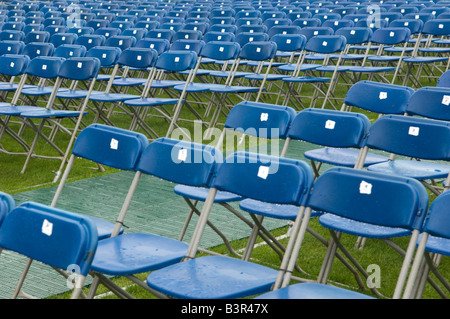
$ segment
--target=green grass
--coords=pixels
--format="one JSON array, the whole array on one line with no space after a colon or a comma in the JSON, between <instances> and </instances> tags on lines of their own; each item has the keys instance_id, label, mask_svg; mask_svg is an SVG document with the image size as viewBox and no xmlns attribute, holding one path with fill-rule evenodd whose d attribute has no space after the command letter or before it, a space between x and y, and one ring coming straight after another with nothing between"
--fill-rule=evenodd
<instances>
[{"instance_id":1,"label":"green grass","mask_svg":"<svg viewBox=\"0 0 450 319\"><path fill-rule=\"evenodd\" d=\"M54 175L60 164L60 160L32 158L25 173L19 173L26 158L22 155L18 156L0 153L1 170L0 175L0 191L14 194L38 188L53 186L52 182ZM366 270L370 265L379 265L381 277L381 283L380 292L384 298L392 296L402 259L397 253L378 240L368 240L362 250L354 248L355 236L343 235L342 242L361 263ZM298 259L298 263L301 271L294 274L312 280L316 279L326 247L318 242L311 234L307 233ZM108 167L104 172L99 171L93 163L85 160L77 161L68 180L73 181L118 172ZM342 263L335 261L330 278L330 283L360 291L354 277ZM281 264L278 255L266 245L259 245L252 254L252 261L276 268ZM123 287L127 287L128 291L140 299L156 298L150 294L135 286L123 278L115 278L116 283ZM152 127L157 130L160 135L164 136L167 129L167 122L159 118L151 118ZM269 83L269 95L263 95L263 101L269 103L275 103L280 93L276 87ZM6 135L1 142L2 146L11 151L18 152L22 151L21 147ZM123 113L119 112L113 115L114 122L120 127L128 128L129 120ZM330 237L328 231L321 227L316 219L311 221L310 227L327 239ZM54 151L45 143L39 142L37 150L40 154L49 154L56 155ZM440 267L445 277L449 278L449 263L448 258L444 258ZM440 298L428 284L424 294L425 299ZM233 247L237 250L242 249L246 246L246 238L232 242ZM60 134L56 141L63 149L68 141L68 136ZM107 294L107 290L100 285L97 293L104 298L116 298L115 296ZM348 86L338 86L336 96L342 99L346 93ZM224 143L224 145L235 145L231 148L255 146L253 141L251 145L247 139L245 145L236 145L236 143ZM208 144L214 144L216 140L205 140L200 136L195 136L197 142ZM306 85L302 88L302 93L306 96L311 95L312 90L310 86ZM399 238L394 241L402 247L406 248L407 238ZM185 107L182 116L191 120L196 119ZM24 138L29 141L34 137L30 129L25 129ZM229 253L223 245L211 249L223 254ZM184 121L181 125L192 132L194 123ZM284 228L273 231L275 236L283 235L288 229ZM93 115L92 111L83 121L87 124L92 123ZM203 113L205 106L196 106L192 102L191 106ZM373 121L378 115L362 111ZM69 293L49 298L68 298ZM218 122L223 123L226 117L222 114ZM206 96L201 101L208 102L210 97ZM141 274L140 279L145 280L147 274ZM16 130L20 129L17 124L12 126ZM231 103L237 103L241 100L235 99ZM262 140L257 143L267 143L268 141ZM372 294L367 289L363 293ZM286 238L281 241L286 245ZM68 123L69 128L74 124ZM132 90L128 93L137 93ZM321 106L321 100L317 105Z\"/></svg>"}]
</instances>

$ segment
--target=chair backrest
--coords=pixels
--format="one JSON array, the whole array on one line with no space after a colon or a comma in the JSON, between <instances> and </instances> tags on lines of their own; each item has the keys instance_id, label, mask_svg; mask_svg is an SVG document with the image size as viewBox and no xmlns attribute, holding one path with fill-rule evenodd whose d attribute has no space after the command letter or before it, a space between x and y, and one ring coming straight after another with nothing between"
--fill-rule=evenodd
<instances>
[{"instance_id":1,"label":"chair backrest","mask_svg":"<svg viewBox=\"0 0 450 319\"><path fill-rule=\"evenodd\" d=\"M332 110L318 109L309 109L301 110L292 122L287 136L292 139L305 141L311 143L324 146L345 148L356 147L358 148L363 146L370 127L370 121L364 114L353 112L345 112Z\"/></svg>"},{"instance_id":2,"label":"chair backrest","mask_svg":"<svg viewBox=\"0 0 450 319\"><path fill-rule=\"evenodd\" d=\"M33 59L32 58L25 72L26 73L35 76L43 78L55 78L58 76L60 68L64 60L63 58L55 57L37 57Z\"/></svg>"},{"instance_id":3,"label":"chair backrest","mask_svg":"<svg viewBox=\"0 0 450 319\"><path fill-rule=\"evenodd\" d=\"M1 226L3 221L9 213L11 211L16 207L16 204L14 198L9 194L2 192L0 192L0 228Z\"/></svg>"},{"instance_id":4,"label":"chair backrest","mask_svg":"<svg viewBox=\"0 0 450 319\"><path fill-rule=\"evenodd\" d=\"M111 67L115 65L122 51L121 52L120 48L112 47L101 46L97 46L92 48L86 52L86 57L94 57L100 60L101 67Z\"/></svg>"},{"instance_id":5,"label":"chair backrest","mask_svg":"<svg viewBox=\"0 0 450 319\"><path fill-rule=\"evenodd\" d=\"M399 227L411 230L416 229L421 229L428 206L428 194L424 186L417 180L403 177L347 168L331 168L320 175L316 180L307 205L315 210L333 214L346 218L366 223L390 227Z\"/></svg>"},{"instance_id":6,"label":"chair backrest","mask_svg":"<svg viewBox=\"0 0 450 319\"><path fill-rule=\"evenodd\" d=\"M118 35L109 37L105 42L105 46L119 47L122 51L129 48L133 47L136 43L136 38L132 36L128 36L121 34L123 35Z\"/></svg>"},{"instance_id":7,"label":"chair backrest","mask_svg":"<svg viewBox=\"0 0 450 319\"><path fill-rule=\"evenodd\" d=\"M106 39L112 36L119 35L120 35L122 31L118 28L105 27L103 28L99 28L93 33L96 34L103 35Z\"/></svg>"},{"instance_id":8,"label":"chair backrest","mask_svg":"<svg viewBox=\"0 0 450 319\"><path fill-rule=\"evenodd\" d=\"M30 56L30 59L34 59L35 57L44 56L52 56L54 51L54 45L51 43L46 43L33 42L26 44L22 52L22 54Z\"/></svg>"},{"instance_id":9,"label":"chair backrest","mask_svg":"<svg viewBox=\"0 0 450 319\"><path fill-rule=\"evenodd\" d=\"M81 57L85 56L86 52L86 47L85 47L81 45L71 44L65 44L58 46L55 50L53 56L66 58L77 57Z\"/></svg>"},{"instance_id":10,"label":"chair backrest","mask_svg":"<svg viewBox=\"0 0 450 319\"><path fill-rule=\"evenodd\" d=\"M199 55L203 57L225 61L228 60L236 59L238 56L241 48L237 42L219 41L209 41L211 42L206 42L201 51Z\"/></svg>"},{"instance_id":11,"label":"chair backrest","mask_svg":"<svg viewBox=\"0 0 450 319\"><path fill-rule=\"evenodd\" d=\"M317 35L319 36L314 36L307 41L305 48L307 51L325 54L340 52L344 50L346 45L346 37L339 35Z\"/></svg>"},{"instance_id":12,"label":"chair backrest","mask_svg":"<svg viewBox=\"0 0 450 319\"><path fill-rule=\"evenodd\" d=\"M371 38L373 32L371 28L365 27L343 27L335 31L335 35L340 35L344 36L347 40L347 44L361 44L369 42Z\"/></svg>"},{"instance_id":13,"label":"chair backrest","mask_svg":"<svg viewBox=\"0 0 450 319\"><path fill-rule=\"evenodd\" d=\"M157 38L166 39L170 42L172 42L173 37L175 33L173 30L167 29L152 29L147 33L146 38Z\"/></svg>"},{"instance_id":14,"label":"chair backrest","mask_svg":"<svg viewBox=\"0 0 450 319\"><path fill-rule=\"evenodd\" d=\"M49 41L51 43L55 46L55 48L63 44L73 44L75 43L77 38L78 38L78 35L74 33L56 33L52 35Z\"/></svg>"},{"instance_id":15,"label":"chair backrest","mask_svg":"<svg viewBox=\"0 0 450 319\"><path fill-rule=\"evenodd\" d=\"M423 231L433 236L450 239L450 221L448 212L448 208L450 204L450 192L444 192L436 198L433 202L430 207L424 224Z\"/></svg>"},{"instance_id":16,"label":"chair backrest","mask_svg":"<svg viewBox=\"0 0 450 319\"><path fill-rule=\"evenodd\" d=\"M180 40L175 40L172 44L170 48L170 50L189 50L194 51L198 54L200 53L205 44L206 43L202 40L194 40L178 39Z\"/></svg>"},{"instance_id":17,"label":"chair backrest","mask_svg":"<svg viewBox=\"0 0 450 319\"><path fill-rule=\"evenodd\" d=\"M169 40L165 39L155 38L145 38L140 40L136 43L135 48L149 48L154 49L158 52L158 56L159 55L166 51L170 48L170 44Z\"/></svg>"},{"instance_id":18,"label":"chair backrest","mask_svg":"<svg viewBox=\"0 0 450 319\"><path fill-rule=\"evenodd\" d=\"M220 190L230 192L245 197L270 203L294 205L303 205L312 185L313 179L313 175L311 167L303 161L275 156L271 156L257 153L238 152L230 155L223 162L218 165L216 175L211 186Z\"/></svg>"},{"instance_id":19,"label":"chair backrest","mask_svg":"<svg viewBox=\"0 0 450 319\"><path fill-rule=\"evenodd\" d=\"M242 59L257 61L263 61L274 58L277 51L277 46L275 42L271 41L253 41L246 44L242 46L239 56Z\"/></svg>"},{"instance_id":20,"label":"chair backrest","mask_svg":"<svg viewBox=\"0 0 450 319\"><path fill-rule=\"evenodd\" d=\"M410 157L427 160L450 160L450 149L447 144L450 139L450 123L443 121L418 117L414 117L398 115L385 115L373 123L369 131L369 135L366 141L366 145L374 149L379 149L388 152Z\"/></svg>"},{"instance_id":21,"label":"chair backrest","mask_svg":"<svg viewBox=\"0 0 450 319\"><path fill-rule=\"evenodd\" d=\"M142 153L149 143L147 138L143 134L101 124L91 124L80 132L74 144L72 154L79 157L114 168L124 170L135 170Z\"/></svg>"},{"instance_id":22,"label":"chair backrest","mask_svg":"<svg viewBox=\"0 0 450 319\"><path fill-rule=\"evenodd\" d=\"M25 39L25 35L23 31L9 30L0 31L0 40L23 41Z\"/></svg>"},{"instance_id":23,"label":"chair backrest","mask_svg":"<svg viewBox=\"0 0 450 319\"><path fill-rule=\"evenodd\" d=\"M68 58L62 64L58 75L59 77L74 80L85 81L97 77L100 67L100 62L97 58L91 57L74 57Z\"/></svg>"},{"instance_id":24,"label":"chair backrest","mask_svg":"<svg viewBox=\"0 0 450 319\"><path fill-rule=\"evenodd\" d=\"M217 164L223 161L223 156L221 152L214 147L193 142L177 140L169 138L158 138L149 145L144 151L137 166L138 171L179 184L202 187L209 187Z\"/></svg>"},{"instance_id":25,"label":"chair backrest","mask_svg":"<svg viewBox=\"0 0 450 319\"><path fill-rule=\"evenodd\" d=\"M271 38L274 36L278 34L299 34L301 29L301 27L292 25L284 26L278 25L270 28L268 31L269 38Z\"/></svg>"},{"instance_id":26,"label":"chair backrest","mask_svg":"<svg viewBox=\"0 0 450 319\"><path fill-rule=\"evenodd\" d=\"M304 35L298 34L277 34L273 36L272 35L271 41L275 42L277 46L277 50L279 51L286 52L295 52L304 50L307 40L307 39Z\"/></svg>"},{"instance_id":27,"label":"chair backrest","mask_svg":"<svg viewBox=\"0 0 450 319\"><path fill-rule=\"evenodd\" d=\"M80 215L71 213L58 209L31 202L27 202L18 206L7 215L0 230L0 247L9 250L63 270L73 269L74 266L78 266L81 275L86 276L88 272L96 250L98 238L97 229L91 220Z\"/></svg>"},{"instance_id":28,"label":"chair backrest","mask_svg":"<svg viewBox=\"0 0 450 319\"><path fill-rule=\"evenodd\" d=\"M194 68L196 64L198 59L198 55L193 51L186 51L172 50L174 51L169 50L161 54L157 60L155 66L156 68L161 69L168 71L176 72L188 70Z\"/></svg>"},{"instance_id":29,"label":"chair backrest","mask_svg":"<svg viewBox=\"0 0 450 319\"><path fill-rule=\"evenodd\" d=\"M224 127L239 132L258 137L272 139L278 138L285 139L287 136L288 130L292 122L296 115L296 111L290 107L264 103L248 101L244 101L234 106L230 111L225 122Z\"/></svg>"},{"instance_id":30,"label":"chair backrest","mask_svg":"<svg viewBox=\"0 0 450 319\"><path fill-rule=\"evenodd\" d=\"M309 27L319 27L321 26L321 22L319 19L315 18L300 18L295 20L291 23L295 26L298 26L302 28Z\"/></svg>"},{"instance_id":31,"label":"chair backrest","mask_svg":"<svg viewBox=\"0 0 450 319\"><path fill-rule=\"evenodd\" d=\"M447 36L450 32L450 20L448 19L434 19L426 22L423 27L423 33L428 35L441 36Z\"/></svg>"},{"instance_id":32,"label":"chair backrest","mask_svg":"<svg viewBox=\"0 0 450 319\"><path fill-rule=\"evenodd\" d=\"M146 69L150 67L153 67L158 57L158 53L154 49L140 48L129 48L124 50L123 50L119 57L117 62L119 65L128 66L133 68L142 69Z\"/></svg>"},{"instance_id":33,"label":"chair backrest","mask_svg":"<svg viewBox=\"0 0 450 319\"><path fill-rule=\"evenodd\" d=\"M417 34L422 32L423 26L424 24L422 20L416 19L407 19L401 18L403 19L398 19L391 22L390 21L389 27L402 27L410 29L411 34Z\"/></svg>"},{"instance_id":34,"label":"chair backrest","mask_svg":"<svg viewBox=\"0 0 450 319\"><path fill-rule=\"evenodd\" d=\"M315 36L322 35L332 35L334 34L334 30L332 28L328 27L305 27L301 29L300 34L302 34L306 36L308 40Z\"/></svg>"},{"instance_id":35,"label":"chair backrest","mask_svg":"<svg viewBox=\"0 0 450 319\"><path fill-rule=\"evenodd\" d=\"M233 24L219 25L212 25L209 27L202 28L200 27L204 25L202 23L201 25L195 24L189 24L184 26L184 29L194 29L196 26L198 30L202 31L203 34L206 34L208 31L213 32L229 32L235 34L236 34L237 30L237 26Z\"/></svg>"},{"instance_id":36,"label":"chair backrest","mask_svg":"<svg viewBox=\"0 0 450 319\"><path fill-rule=\"evenodd\" d=\"M450 70L446 71L440 76L437 84L436 87L445 87L450 88Z\"/></svg>"},{"instance_id":37,"label":"chair backrest","mask_svg":"<svg viewBox=\"0 0 450 319\"><path fill-rule=\"evenodd\" d=\"M362 109L381 114L403 114L405 113L408 101L414 92L414 89L404 86L382 83L371 81L361 81L356 83L348 90L343 103L348 106L354 106Z\"/></svg>"},{"instance_id":38,"label":"chair backrest","mask_svg":"<svg viewBox=\"0 0 450 319\"><path fill-rule=\"evenodd\" d=\"M203 35L202 39L204 42L217 41L234 41L236 37L234 33L228 32L212 31L208 31Z\"/></svg>"},{"instance_id":39,"label":"chair backrest","mask_svg":"<svg viewBox=\"0 0 450 319\"><path fill-rule=\"evenodd\" d=\"M106 39L103 35L93 34L83 34L85 35L80 35L76 40L75 44L77 44L85 46L87 50L91 49L92 47L105 45Z\"/></svg>"},{"instance_id":40,"label":"chair backrest","mask_svg":"<svg viewBox=\"0 0 450 319\"><path fill-rule=\"evenodd\" d=\"M409 28L401 27L388 27L384 28L376 29L373 33L371 40L374 43L388 45L393 45L407 42L410 38L411 32Z\"/></svg>"},{"instance_id":41,"label":"chair backrest","mask_svg":"<svg viewBox=\"0 0 450 319\"><path fill-rule=\"evenodd\" d=\"M439 120L450 121L450 112L449 108L450 102L450 88L432 87L422 87L417 90L410 98L407 105L406 112L413 115L423 116L429 118L437 119Z\"/></svg>"},{"instance_id":42,"label":"chair backrest","mask_svg":"<svg viewBox=\"0 0 450 319\"><path fill-rule=\"evenodd\" d=\"M268 41L269 37L267 33L263 32L241 32L236 35L235 41L242 47L247 43L256 42Z\"/></svg>"},{"instance_id":43,"label":"chair backrest","mask_svg":"<svg viewBox=\"0 0 450 319\"><path fill-rule=\"evenodd\" d=\"M28 56L24 55L9 54L5 54L0 56L0 73L9 76L17 76L23 74L26 70L30 62L30 58Z\"/></svg>"}]
</instances>

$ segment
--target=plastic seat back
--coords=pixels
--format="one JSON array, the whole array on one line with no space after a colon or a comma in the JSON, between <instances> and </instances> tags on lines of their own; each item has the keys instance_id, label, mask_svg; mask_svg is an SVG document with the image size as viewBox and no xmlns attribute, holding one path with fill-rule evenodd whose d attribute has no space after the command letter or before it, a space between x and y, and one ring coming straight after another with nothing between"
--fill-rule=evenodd
<instances>
[{"instance_id":1,"label":"plastic seat back","mask_svg":"<svg viewBox=\"0 0 450 319\"><path fill-rule=\"evenodd\" d=\"M159 54L155 50L151 49L137 48L129 48L122 51L119 57L117 63L123 66L126 66L138 69L146 69L150 67L153 67Z\"/></svg>"},{"instance_id":2,"label":"plastic seat back","mask_svg":"<svg viewBox=\"0 0 450 319\"><path fill-rule=\"evenodd\" d=\"M22 41L25 39L25 35L23 31L9 30L4 30L0 32L0 40L21 41Z\"/></svg>"},{"instance_id":3,"label":"plastic seat back","mask_svg":"<svg viewBox=\"0 0 450 319\"><path fill-rule=\"evenodd\" d=\"M315 18L300 18L295 20L291 23L295 26L302 27L300 28L311 27L319 27L321 26L321 22L319 19Z\"/></svg>"},{"instance_id":4,"label":"plastic seat back","mask_svg":"<svg viewBox=\"0 0 450 319\"><path fill-rule=\"evenodd\" d=\"M27 44L24 48L22 52L22 54L27 55L31 58L29 59L34 59L35 57L44 56L52 56L54 51L54 45L50 43L49 43L32 42Z\"/></svg>"},{"instance_id":5,"label":"plastic seat back","mask_svg":"<svg viewBox=\"0 0 450 319\"><path fill-rule=\"evenodd\" d=\"M255 42L250 42L242 46L241 51L239 57L242 59L257 61L263 61L274 58L277 51L277 46L275 42L271 41L253 41Z\"/></svg>"},{"instance_id":6,"label":"plastic seat back","mask_svg":"<svg viewBox=\"0 0 450 319\"><path fill-rule=\"evenodd\" d=\"M413 115L423 116L429 118L437 119L439 120L450 121L450 112L449 108L450 102L450 88L430 87L424 87L418 89L410 98L407 105L406 112Z\"/></svg>"},{"instance_id":7,"label":"plastic seat back","mask_svg":"<svg viewBox=\"0 0 450 319\"><path fill-rule=\"evenodd\" d=\"M3 40L5 41L0 41L0 56L6 54L21 54L25 46L25 43L21 41L13 41Z\"/></svg>"},{"instance_id":8,"label":"plastic seat back","mask_svg":"<svg viewBox=\"0 0 450 319\"><path fill-rule=\"evenodd\" d=\"M371 81L361 81L354 84L348 91L344 99L344 103L348 106L354 106L369 111L381 114L405 114L406 109L409 98L413 95L414 89L404 86L392 84L387 84Z\"/></svg>"},{"instance_id":9,"label":"plastic seat back","mask_svg":"<svg viewBox=\"0 0 450 319\"><path fill-rule=\"evenodd\" d=\"M288 52L293 52L300 51L304 50L307 40L305 36L300 34L275 34L271 39L271 41L275 42L277 46L277 50L279 51Z\"/></svg>"},{"instance_id":10,"label":"plastic seat back","mask_svg":"<svg viewBox=\"0 0 450 319\"><path fill-rule=\"evenodd\" d=\"M344 27L337 30L336 29L335 35L340 35L344 36L347 40L347 44L353 44L353 45L365 43L369 41L370 41L373 32L371 28L365 27Z\"/></svg>"},{"instance_id":11,"label":"plastic seat back","mask_svg":"<svg viewBox=\"0 0 450 319\"><path fill-rule=\"evenodd\" d=\"M30 62L30 58L25 55L6 54L0 56L0 73L9 76L16 76L24 73L26 70Z\"/></svg>"},{"instance_id":12,"label":"plastic seat back","mask_svg":"<svg viewBox=\"0 0 450 319\"><path fill-rule=\"evenodd\" d=\"M77 265L80 274L86 276L88 272L96 250L98 237L96 226L87 218L58 209L35 203L28 202L18 206L7 215L0 230L0 246L6 249L28 257L54 267L64 270L72 269L74 265Z\"/></svg>"},{"instance_id":13,"label":"plastic seat back","mask_svg":"<svg viewBox=\"0 0 450 319\"><path fill-rule=\"evenodd\" d=\"M295 117L289 129L288 135L291 139L300 140L319 145L331 147L348 148L354 147L359 148L363 146L370 127L370 121L364 114L353 112L346 112L331 110L309 108L302 111Z\"/></svg>"},{"instance_id":14,"label":"plastic seat back","mask_svg":"<svg viewBox=\"0 0 450 319\"><path fill-rule=\"evenodd\" d=\"M423 27L423 33L428 35L441 36L447 36L450 32L450 20L448 19L434 19L426 22Z\"/></svg>"},{"instance_id":15,"label":"plastic seat back","mask_svg":"<svg viewBox=\"0 0 450 319\"><path fill-rule=\"evenodd\" d=\"M445 87L450 88L450 70L449 70L445 72L440 76L437 84L436 87Z\"/></svg>"},{"instance_id":16,"label":"plastic seat back","mask_svg":"<svg viewBox=\"0 0 450 319\"><path fill-rule=\"evenodd\" d=\"M448 208L450 204L450 192L444 192L435 199L431 205L424 225L423 231L433 236L450 239L450 220L448 214Z\"/></svg>"},{"instance_id":17,"label":"plastic seat back","mask_svg":"<svg viewBox=\"0 0 450 319\"><path fill-rule=\"evenodd\" d=\"M159 55L166 51L170 48L170 44L169 40L165 39L147 38L145 38L140 40L136 42L135 48L149 48L153 49L157 51Z\"/></svg>"},{"instance_id":18,"label":"plastic seat back","mask_svg":"<svg viewBox=\"0 0 450 319\"><path fill-rule=\"evenodd\" d=\"M78 35L74 33L54 33L50 38L49 42L53 44L55 47L55 48L63 44L73 44L75 43L77 38L78 38Z\"/></svg>"},{"instance_id":19,"label":"plastic seat back","mask_svg":"<svg viewBox=\"0 0 450 319\"><path fill-rule=\"evenodd\" d=\"M120 48L112 47L101 46L97 46L90 49L90 50L86 52L86 57L94 57L100 60L101 67L111 67L115 65L122 51L121 52Z\"/></svg>"},{"instance_id":20,"label":"plastic seat back","mask_svg":"<svg viewBox=\"0 0 450 319\"><path fill-rule=\"evenodd\" d=\"M182 39L178 40L175 40L172 44L170 48L170 50L188 50L196 52L198 54L200 53L205 44L206 43L202 40L189 40Z\"/></svg>"},{"instance_id":21,"label":"plastic seat back","mask_svg":"<svg viewBox=\"0 0 450 319\"><path fill-rule=\"evenodd\" d=\"M171 43L175 33L173 30L167 29L152 29L147 33L146 38L152 38L167 39Z\"/></svg>"},{"instance_id":22,"label":"plastic seat back","mask_svg":"<svg viewBox=\"0 0 450 319\"><path fill-rule=\"evenodd\" d=\"M58 46L55 50L53 56L58 57L68 58L75 57L81 57L85 56L86 52L86 47L82 46L83 45L69 44L65 44Z\"/></svg>"},{"instance_id":23,"label":"plastic seat back","mask_svg":"<svg viewBox=\"0 0 450 319\"><path fill-rule=\"evenodd\" d=\"M119 47L122 51L129 48L133 47L136 43L136 38L132 36L120 35L115 35L117 36L112 36L105 40L105 46Z\"/></svg>"},{"instance_id":24,"label":"plastic seat back","mask_svg":"<svg viewBox=\"0 0 450 319\"><path fill-rule=\"evenodd\" d=\"M410 39L411 33L410 29L402 27L385 27L387 28L382 28L375 30L371 38L371 42L375 43L387 45L393 45L406 42Z\"/></svg>"},{"instance_id":25,"label":"plastic seat back","mask_svg":"<svg viewBox=\"0 0 450 319\"><path fill-rule=\"evenodd\" d=\"M91 34L83 34L85 35L80 35L77 39L75 43L76 44L85 46L87 50L91 49L92 47L105 45L106 39L105 37L101 35Z\"/></svg>"},{"instance_id":26,"label":"plastic seat back","mask_svg":"<svg viewBox=\"0 0 450 319\"><path fill-rule=\"evenodd\" d=\"M97 58L89 57L72 57L65 60L61 66L58 76L67 79L85 81L97 77L100 67L100 62Z\"/></svg>"},{"instance_id":27,"label":"plastic seat back","mask_svg":"<svg viewBox=\"0 0 450 319\"><path fill-rule=\"evenodd\" d=\"M220 60L222 61L235 59L238 57L240 51L240 47L238 43L234 42L220 41L211 41L206 43L205 43L199 55L203 57Z\"/></svg>"},{"instance_id":28,"label":"plastic seat back","mask_svg":"<svg viewBox=\"0 0 450 319\"><path fill-rule=\"evenodd\" d=\"M340 52L344 50L346 45L346 37L339 35L328 35L330 36L324 35L317 35L319 36L314 36L307 41L305 48L307 51L325 54Z\"/></svg>"},{"instance_id":29,"label":"plastic seat back","mask_svg":"<svg viewBox=\"0 0 450 319\"><path fill-rule=\"evenodd\" d=\"M290 107L281 106L277 105L257 102L246 101L236 104L230 111L225 122L224 127L245 134L268 139L285 139L287 136L288 130L296 114L295 110Z\"/></svg>"},{"instance_id":30,"label":"plastic seat back","mask_svg":"<svg viewBox=\"0 0 450 319\"><path fill-rule=\"evenodd\" d=\"M149 143L147 138L143 134L101 124L92 124L81 131L74 144L72 154L85 159L111 167L123 170L135 170L136 167L142 153Z\"/></svg>"},{"instance_id":31,"label":"plastic seat back","mask_svg":"<svg viewBox=\"0 0 450 319\"><path fill-rule=\"evenodd\" d=\"M217 170L216 177L211 185L219 190L230 192L244 197L271 203L279 204L298 205L304 204L306 196L309 192L313 181L312 169L305 162L288 158L278 157L255 153L241 152L237 152L227 157L223 162L218 165ZM245 180L245 184L241 182Z\"/></svg>"},{"instance_id":32,"label":"plastic seat back","mask_svg":"<svg viewBox=\"0 0 450 319\"><path fill-rule=\"evenodd\" d=\"M202 38L202 40L205 42L216 41L227 41L225 42L233 41L236 39L235 35L236 34L229 32L209 31L207 33L206 32Z\"/></svg>"},{"instance_id":33,"label":"plastic seat back","mask_svg":"<svg viewBox=\"0 0 450 319\"><path fill-rule=\"evenodd\" d=\"M11 211L16 207L16 205L15 201L12 196L6 193L2 192L0 192L0 228L1 226L3 221L9 213Z\"/></svg>"},{"instance_id":34,"label":"plastic seat back","mask_svg":"<svg viewBox=\"0 0 450 319\"><path fill-rule=\"evenodd\" d=\"M161 54L156 62L155 67L161 69L168 71L176 72L188 70L194 68L196 64L198 59L198 55L193 51L184 51L174 50L172 51L170 50Z\"/></svg>"},{"instance_id":35,"label":"plastic seat back","mask_svg":"<svg viewBox=\"0 0 450 319\"><path fill-rule=\"evenodd\" d=\"M312 209L329 213L361 222L390 227L399 227L411 230L416 229L421 229L428 206L428 194L422 184L418 181L413 179L347 168L331 168L319 176L314 184L314 188L309 198L308 205Z\"/></svg>"},{"instance_id":36,"label":"plastic seat back","mask_svg":"<svg viewBox=\"0 0 450 319\"><path fill-rule=\"evenodd\" d=\"M301 29L300 34L304 35L306 36L308 40L315 36L324 35L333 35L334 32L332 28L328 27L305 27Z\"/></svg>"},{"instance_id":37,"label":"plastic seat back","mask_svg":"<svg viewBox=\"0 0 450 319\"><path fill-rule=\"evenodd\" d=\"M417 34L422 32L423 26L424 24L422 20L416 19L399 19L392 21L389 25L389 27L402 27L410 29L411 34Z\"/></svg>"},{"instance_id":38,"label":"plastic seat back","mask_svg":"<svg viewBox=\"0 0 450 319\"><path fill-rule=\"evenodd\" d=\"M428 160L450 160L450 150L447 143L450 139L450 123L432 119L395 115L385 115L373 123L369 131L369 135L367 139L367 146L374 149L379 149L388 152L410 157Z\"/></svg>"},{"instance_id":39,"label":"plastic seat back","mask_svg":"<svg viewBox=\"0 0 450 319\"><path fill-rule=\"evenodd\" d=\"M192 186L205 187L209 186L215 171L216 163L223 161L223 156L221 152L214 147L197 143L166 138L158 138L149 145L144 151L138 163L137 170L147 174L155 176L174 183Z\"/></svg>"}]
</instances>

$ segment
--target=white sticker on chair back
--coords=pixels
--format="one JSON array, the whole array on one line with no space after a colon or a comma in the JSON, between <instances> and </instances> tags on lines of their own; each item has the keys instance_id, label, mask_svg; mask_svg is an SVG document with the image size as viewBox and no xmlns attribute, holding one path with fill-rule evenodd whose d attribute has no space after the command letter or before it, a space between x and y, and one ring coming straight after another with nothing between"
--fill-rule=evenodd
<instances>
[{"instance_id":1,"label":"white sticker on chair back","mask_svg":"<svg viewBox=\"0 0 450 319\"><path fill-rule=\"evenodd\" d=\"M325 128L327 129L331 129L332 131L335 127L336 122L332 120L327 120L325 123Z\"/></svg>"},{"instance_id":2,"label":"white sticker on chair back","mask_svg":"<svg viewBox=\"0 0 450 319\"><path fill-rule=\"evenodd\" d=\"M415 127L411 126L412 127L409 127L408 135L409 133L409 135L418 136L419 134L419 127Z\"/></svg>"},{"instance_id":3,"label":"white sticker on chair back","mask_svg":"<svg viewBox=\"0 0 450 319\"><path fill-rule=\"evenodd\" d=\"M260 166L258 171L258 175L257 176L263 179L267 179L268 173L269 175L269 167L265 166Z\"/></svg>"},{"instance_id":4,"label":"white sticker on chair back","mask_svg":"<svg viewBox=\"0 0 450 319\"><path fill-rule=\"evenodd\" d=\"M42 233L48 236L51 236L53 231L53 224L51 223L46 219L45 218L42 224Z\"/></svg>"},{"instance_id":5,"label":"white sticker on chair back","mask_svg":"<svg viewBox=\"0 0 450 319\"><path fill-rule=\"evenodd\" d=\"M379 95L379 99L382 100L387 98L387 92L380 92Z\"/></svg>"},{"instance_id":6,"label":"white sticker on chair back","mask_svg":"<svg viewBox=\"0 0 450 319\"><path fill-rule=\"evenodd\" d=\"M264 121L268 121L268 117L269 117L268 113L261 113L260 117L260 121L262 122Z\"/></svg>"},{"instance_id":7,"label":"white sticker on chair back","mask_svg":"<svg viewBox=\"0 0 450 319\"><path fill-rule=\"evenodd\" d=\"M359 189L360 194L366 194L370 195L372 192L372 184L369 183L364 181L361 181L359 188Z\"/></svg>"},{"instance_id":8,"label":"white sticker on chair back","mask_svg":"<svg viewBox=\"0 0 450 319\"><path fill-rule=\"evenodd\" d=\"M187 149L180 149L178 153L178 160L183 161L183 162L186 161L187 157Z\"/></svg>"},{"instance_id":9,"label":"white sticker on chair back","mask_svg":"<svg viewBox=\"0 0 450 319\"><path fill-rule=\"evenodd\" d=\"M113 138L112 138L110 142L110 148L114 150L117 150L118 148L118 140L117 140Z\"/></svg>"},{"instance_id":10,"label":"white sticker on chair back","mask_svg":"<svg viewBox=\"0 0 450 319\"><path fill-rule=\"evenodd\" d=\"M450 96L448 95L444 95L442 100L442 104L443 104L447 106L449 106L450 102Z\"/></svg>"}]
</instances>

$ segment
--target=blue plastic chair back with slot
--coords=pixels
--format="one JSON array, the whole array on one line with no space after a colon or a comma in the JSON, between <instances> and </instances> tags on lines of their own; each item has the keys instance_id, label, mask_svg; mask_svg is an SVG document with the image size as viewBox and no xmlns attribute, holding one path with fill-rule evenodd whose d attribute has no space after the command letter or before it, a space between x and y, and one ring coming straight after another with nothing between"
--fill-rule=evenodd
<instances>
[{"instance_id":1,"label":"blue plastic chair back with slot","mask_svg":"<svg viewBox=\"0 0 450 319\"><path fill-rule=\"evenodd\" d=\"M424 87L418 89L410 98L407 105L406 110L408 114L420 116L446 121L450 121L450 113L449 109L450 101L450 88L438 87Z\"/></svg>"},{"instance_id":2,"label":"blue plastic chair back with slot","mask_svg":"<svg viewBox=\"0 0 450 319\"><path fill-rule=\"evenodd\" d=\"M392 84L387 84L371 81L360 81L351 86L346 95L343 103L348 106L352 106L380 114L403 114L405 113L408 101L414 93L414 89L404 86Z\"/></svg>"},{"instance_id":3,"label":"blue plastic chair back with slot","mask_svg":"<svg viewBox=\"0 0 450 319\"><path fill-rule=\"evenodd\" d=\"M60 269L65 270L71 269L74 265L78 266L80 275L86 276L90 270L90 266L96 250L97 244L97 233L95 225L87 218L58 209L31 202L27 202L18 206L7 215L0 230L0 247L13 251L30 258Z\"/></svg>"},{"instance_id":4,"label":"blue plastic chair back with slot","mask_svg":"<svg viewBox=\"0 0 450 319\"><path fill-rule=\"evenodd\" d=\"M3 221L9 213L11 211L16 207L16 205L15 201L11 195L3 192L0 192L0 228L1 226Z\"/></svg>"}]
</instances>

